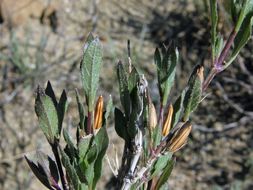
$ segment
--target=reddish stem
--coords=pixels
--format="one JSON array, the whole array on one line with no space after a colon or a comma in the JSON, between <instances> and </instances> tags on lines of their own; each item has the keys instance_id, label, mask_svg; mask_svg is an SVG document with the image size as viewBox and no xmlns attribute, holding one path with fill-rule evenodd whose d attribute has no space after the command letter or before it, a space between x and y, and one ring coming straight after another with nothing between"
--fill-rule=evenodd
<instances>
[{"instance_id":1,"label":"reddish stem","mask_svg":"<svg viewBox=\"0 0 253 190\"><path fill-rule=\"evenodd\" d=\"M92 120L93 112L89 111L88 110L87 123L86 133L89 134L93 133L92 122Z\"/></svg>"},{"instance_id":2,"label":"reddish stem","mask_svg":"<svg viewBox=\"0 0 253 190\"><path fill-rule=\"evenodd\" d=\"M220 72L224 70L224 66L223 63L225 60L232 45L237 34L237 33L234 28L230 34L228 39L218 59L215 59L215 61L211 70L208 75L203 84L203 91L205 91L214 77Z\"/></svg>"},{"instance_id":3,"label":"reddish stem","mask_svg":"<svg viewBox=\"0 0 253 190\"><path fill-rule=\"evenodd\" d=\"M216 64L215 65L215 66L218 71L219 72L223 70L219 70L221 68L222 69L223 63L228 54L228 53L230 49L237 34L236 30L235 32L235 27L230 34L228 39L220 55Z\"/></svg>"},{"instance_id":4,"label":"reddish stem","mask_svg":"<svg viewBox=\"0 0 253 190\"><path fill-rule=\"evenodd\" d=\"M51 146L56 162L60 176L61 181L63 190L67 190L67 188L68 190L67 185L64 174L63 169L60 158L58 150L59 144L58 142L53 143L55 144L51 144Z\"/></svg>"}]
</instances>

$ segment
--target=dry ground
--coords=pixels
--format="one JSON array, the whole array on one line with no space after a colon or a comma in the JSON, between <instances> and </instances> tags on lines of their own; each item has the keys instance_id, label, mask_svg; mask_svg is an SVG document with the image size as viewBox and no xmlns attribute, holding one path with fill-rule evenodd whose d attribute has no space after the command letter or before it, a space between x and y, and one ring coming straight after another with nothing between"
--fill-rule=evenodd
<instances>
[{"instance_id":1,"label":"dry ground","mask_svg":"<svg viewBox=\"0 0 253 190\"><path fill-rule=\"evenodd\" d=\"M126 60L126 41L130 38L132 46L133 62L147 77L152 91L154 102L158 102L155 75L155 69L152 56L155 47L163 42L167 44L172 40L178 45L181 59L173 95L177 95L186 83L188 74L194 65L198 63L204 63L208 68L210 57L209 39L209 23L205 4L189 0L174 1L120 0L103 1L97 0L92 1L84 0L77 1L65 0L46 1L40 0L0 0L0 84L0 189L43 189L28 168L23 158L23 154L32 155L38 149L50 153L46 140L38 129L37 122L34 111L34 90L37 84L44 86L47 80L51 81L58 95L64 87L68 92L70 106L65 121L65 127L74 128L78 123L74 92L75 88L81 89L81 83L79 79L79 64L86 35L91 31L100 36L104 49L103 69L99 93L107 97L112 94L115 104L119 105L118 90L116 84L115 65L118 59ZM253 75L253 53L253 41L251 41L229 69L219 75L210 86L209 94L193 117L194 129L191 135L191 139L186 147L177 154L177 163L169 181L170 189L176 190L187 189L191 190L214 189L253 189ZM113 125L109 129L111 138L108 157L113 156L113 144L119 153L121 154L122 141L118 139L114 132ZM230 26L224 11L221 6L222 23L221 30L227 36ZM108 165L105 161L105 174L98 189L105 189L105 185L110 178Z\"/></svg>"}]
</instances>

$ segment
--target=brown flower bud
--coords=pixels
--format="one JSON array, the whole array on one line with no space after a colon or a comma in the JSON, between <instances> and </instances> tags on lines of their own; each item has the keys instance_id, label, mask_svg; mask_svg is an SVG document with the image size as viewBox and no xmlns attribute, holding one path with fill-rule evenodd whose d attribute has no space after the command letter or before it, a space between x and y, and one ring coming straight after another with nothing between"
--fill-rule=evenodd
<instances>
[{"instance_id":1,"label":"brown flower bud","mask_svg":"<svg viewBox=\"0 0 253 190\"><path fill-rule=\"evenodd\" d=\"M181 148L185 145L188 137L191 131L192 127L193 126L189 123L191 122L186 122L184 125L175 132L172 138L169 142L168 150L171 152L175 152Z\"/></svg>"},{"instance_id":2,"label":"brown flower bud","mask_svg":"<svg viewBox=\"0 0 253 190\"><path fill-rule=\"evenodd\" d=\"M162 134L163 136L167 136L169 133L171 126L172 117L173 113L173 106L171 105L170 104L166 119L163 126Z\"/></svg>"},{"instance_id":3,"label":"brown flower bud","mask_svg":"<svg viewBox=\"0 0 253 190\"><path fill-rule=\"evenodd\" d=\"M205 67L201 66L197 69L197 74L201 82L202 84L204 80L204 68Z\"/></svg>"},{"instance_id":4,"label":"brown flower bud","mask_svg":"<svg viewBox=\"0 0 253 190\"><path fill-rule=\"evenodd\" d=\"M152 102L151 104L150 102L149 107L149 127L152 131L157 125L157 116L155 108Z\"/></svg>"},{"instance_id":5,"label":"brown flower bud","mask_svg":"<svg viewBox=\"0 0 253 190\"><path fill-rule=\"evenodd\" d=\"M103 108L103 97L101 96L100 95L97 101L95 109L94 122L94 129L100 129L102 125Z\"/></svg>"}]
</instances>

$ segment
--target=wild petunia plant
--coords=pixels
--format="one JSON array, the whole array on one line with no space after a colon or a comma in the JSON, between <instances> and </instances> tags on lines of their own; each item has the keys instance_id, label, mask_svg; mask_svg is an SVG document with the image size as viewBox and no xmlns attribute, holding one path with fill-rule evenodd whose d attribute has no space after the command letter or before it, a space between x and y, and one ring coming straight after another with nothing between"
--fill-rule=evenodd
<instances>
[{"instance_id":1,"label":"wild petunia plant","mask_svg":"<svg viewBox=\"0 0 253 190\"><path fill-rule=\"evenodd\" d=\"M76 89L76 98L80 121L76 131L76 142L66 130L62 128L63 119L67 108L67 96L64 90L58 102L52 87L49 81L45 90L38 86L35 104L35 111L39 121L39 125L52 149L54 159L41 152L37 153L36 158L32 159L25 157L30 167L38 179L49 189L65 190L69 189L82 190L96 189L97 183L101 176L103 160L109 143L109 136L106 129L109 114L113 109L116 133L124 140L124 149L120 167L115 173L117 181L114 188L125 190L132 189L168 189L166 184L175 163L174 153L184 146L192 129L190 118L192 112L196 110L203 97L207 88L214 77L229 66L233 62L240 51L245 45L251 36L253 19L253 0L238 1L234 0L230 1L231 15L234 25L227 40L217 31L218 17L216 0L210 0L211 34L211 56L212 68L207 68L208 74L204 74L204 66L200 65L195 66L189 78L187 85L174 103L170 101L170 93L175 79L176 69L179 59L179 53L176 47L170 46L163 46L155 50L154 61L157 69L158 83L158 88L160 96L160 107L157 115L148 87L148 83L144 75L139 73L135 66L131 64L130 51L128 64L123 64L120 60L117 65L117 73L122 110L113 106L111 97L104 112L104 104L102 95L96 100L96 93L99 81L99 75L102 63L102 49L99 39L90 34L86 42L80 68L83 87L86 103L86 107L82 102ZM62 148L61 135L62 133L66 146Z\"/></svg>"}]
</instances>

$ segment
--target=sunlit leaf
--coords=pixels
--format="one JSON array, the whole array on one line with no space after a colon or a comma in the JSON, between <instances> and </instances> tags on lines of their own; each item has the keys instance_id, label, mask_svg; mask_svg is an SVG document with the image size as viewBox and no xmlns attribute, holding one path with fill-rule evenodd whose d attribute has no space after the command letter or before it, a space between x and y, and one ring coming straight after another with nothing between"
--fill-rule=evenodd
<instances>
[{"instance_id":1,"label":"sunlit leaf","mask_svg":"<svg viewBox=\"0 0 253 190\"><path fill-rule=\"evenodd\" d=\"M88 106L88 110L91 111L93 110L96 96L96 92L98 87L99 77L102 61L102 48L100 42L98 38L92 39L94 40L90 39L89 38L84 49L83 59L82 60L80 69L81 69L82 82Z\"/></svg>"}]
</instances>

